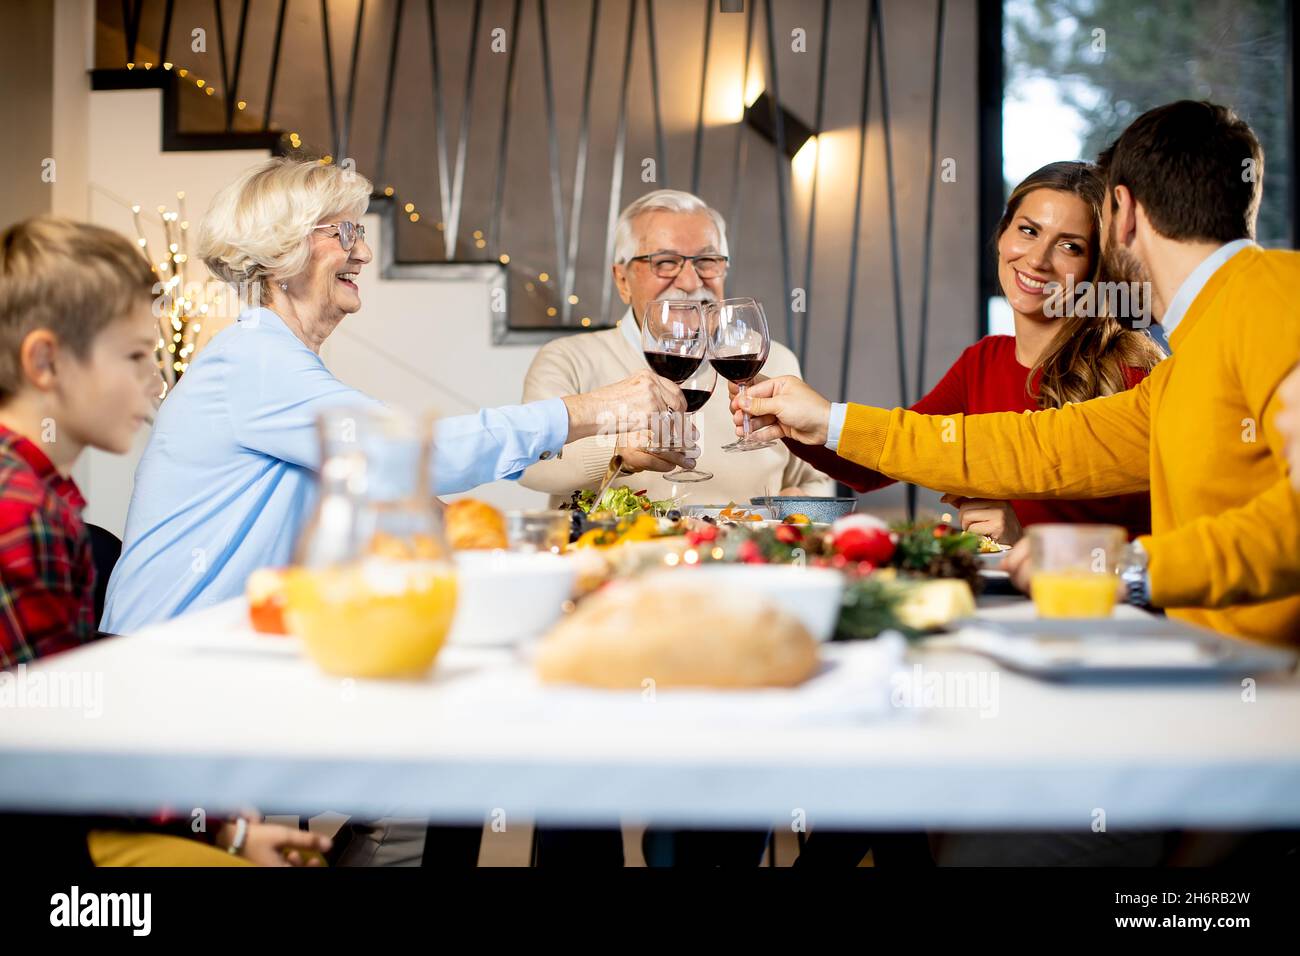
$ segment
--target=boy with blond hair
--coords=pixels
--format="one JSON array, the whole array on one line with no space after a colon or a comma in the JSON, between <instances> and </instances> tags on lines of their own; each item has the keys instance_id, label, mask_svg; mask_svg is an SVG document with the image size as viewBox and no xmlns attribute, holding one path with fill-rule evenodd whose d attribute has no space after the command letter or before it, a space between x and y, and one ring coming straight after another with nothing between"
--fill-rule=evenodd
<instances>
[{"instance_id":1,"label":"boy with blond hair","mask_svg":"<svg viewBox=\"0 0 1300 956\"><path fill-rule=\"evenodd\" d=\"M141 424L151 420L163 387L155 353L159 332L151 309L156 278L132 242L108 229L52 217L38 217L12 226L0 235L0 668L8 668L85 644L98 636L94 607L95 572L89 535L81 514L86 502L69 473L85 447L127 453ZM82 820L6 826L16 840L48 838L50 828L82 834L91 859L98 865L291 865L303 863L311 851L327 849L329 840L250 816L222 823L207 836L213 845L191 838L186 820L167 824Z\"/></svg>"}]
</instances>

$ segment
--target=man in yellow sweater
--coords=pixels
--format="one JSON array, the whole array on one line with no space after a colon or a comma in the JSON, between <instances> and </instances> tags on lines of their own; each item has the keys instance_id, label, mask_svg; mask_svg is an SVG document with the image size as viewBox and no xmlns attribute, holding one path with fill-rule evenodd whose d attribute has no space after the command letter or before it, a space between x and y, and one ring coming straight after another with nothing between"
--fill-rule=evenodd
<instances>
[{"instance_id":1,"label":"man in yellow sweater","mask_svg":"<svg viewBox=\"0 0 1300 956\"><path fill-rule=\"evenodd\" d=\"M894 477L964 496L1001 499L1044 497L1088 498L1150 489L1153 534L1136 539L1122 572L1130 600L1162 607L1183 621L1272 643L1300 643L1300 502L1289 484L1284 440L1276 426L1279 385L1300 356L1300 252L1263 250L1252 243L1263 174L1263 152L1251 129L1226 107L1182 100L1142 114L1100 159L1108 180L1103 256L1108 278L1149 281L1154 315L1168 332L1172 354L1133 390L1054 410L969 416L929 416L852 404L835 406L798 379L785 376L749 389L751 415L765 416L757 439L785 436L834 448L839 455Z\"/></svg>"}]
</instances>

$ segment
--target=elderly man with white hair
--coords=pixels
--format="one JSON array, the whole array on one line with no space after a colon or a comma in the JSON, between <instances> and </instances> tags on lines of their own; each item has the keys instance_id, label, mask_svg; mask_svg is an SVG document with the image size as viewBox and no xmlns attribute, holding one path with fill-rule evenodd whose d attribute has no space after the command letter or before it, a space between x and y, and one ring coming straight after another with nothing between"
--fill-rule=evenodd
<instances>
[{"instance_id":1,"label":"elderly man with white hair","mask_svg":"<svg viewBox=\"0 0 1300 956\"><path fill-rule=\"evenodd\" d=\"M566 336L547 343L536 356L524 380L523 401L532 402L602 387L648 368L642 349L640 325L646 305L653 300L675 298L703 301L723 298L728 264L726 229L722 216L694 194L662 188L642 196L623 210L616 225L613 275L621 299L629 308L614 329ZM751 497L766 494L835 495L834 481L790 453L783 444L741 455L724 454L720 447L733 439L734 428L724 385L694 417L700 451L697 467L714 475L691 493L696 503L747 503ZM575 490L596 488L604 477L612 454L610 442L599 436L567 444L562 459L539 462L526 469L519 483L551 495L552 506L567 501ZM630 445L622 449L626 469L644 473L634 482L654 499L667 499L683 488L661 475L680 463L675 456L655 455ZM787 347L773 341L763 372L766 376L801 375L797 360Z\"/></svg>"},{"instance_id":2,"label":"elderly man with white hair","mask_svg":"<svg viewBox=\"0 0 1300 956\"><path fill-rule=\"evenodd\" d=\"M640 326L646 305L653 300L675 298L703 301L723 298L728 259L725 220L693 193L664 189L645 194L625 208L617 221L613 274L621 299L629 308L614 329L562 337L543 346L524 379L523 401L530 402L601 387L649 368L643 354ZM695 416L700 469L714 474L692 494L696 503L747 503L751 497L772 493L834 495L834 481L793 455L781 444L744 454L724 454L720 447L735 436L727 389L723 385ZM668 863L687 866L757 866L765 849L766 833L745 831L662 831L651 828L642 839L647 865ZM519 483L550 494L553 506L569 499L575 490L597 487L606 474L612 451L609 442L599 435L565 445L563 458L530 464ZM538 828L538 864L618 866L623 862L622 835L617 831ZM656 455L627 444L621 450L626 467L641 473L634 482L654 499L672 498L678 487L662 475L680 463L675 456ZM763 372L768 376L801 374L796 357L784 346L773 341Z\"/></svg>"}]
</instances>

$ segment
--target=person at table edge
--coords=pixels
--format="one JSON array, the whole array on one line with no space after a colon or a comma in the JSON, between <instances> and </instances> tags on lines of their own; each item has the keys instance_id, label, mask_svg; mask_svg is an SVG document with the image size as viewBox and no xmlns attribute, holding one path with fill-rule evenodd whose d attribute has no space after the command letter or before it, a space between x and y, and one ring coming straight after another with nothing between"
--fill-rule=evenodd
<instances>
[{"instance_id":1,"label":"person at table edge","mask_svg":"<svg viewBox=\"0 0 1300 956\"><path fill-rule=\"evenodd\" d=\"M1300 252L1260 249L1253 241L1263 177L1263 151L1251 128L1228 108L1204 102L1180 101L1143 113L1098 160L1106 176L1104 271L1114 278L1151 282L1154 314L1167 331L1172 355L1131 391L1040 412L935 417L904 410L831 403L794 377L760 382L751 393L750 412L763 418L761 438L788 437L834 449L840 456L895 478L966 495L1002 498L1089 497L1151 490L1153 534L1137 538L1119 569L1130 601L1158 606L1182 621L1266 642L1300 642L1300 503L1290 484L1283 437L1276 427L1280 385L1300 354Z\"/></svg>"},{"instance_id":2,"label":"person at table edge","mask_svg":"<svg viewBox=\"0 0 1300 956\"><path fill-rule=\"evenodd\" d=\"M289 564L296 537L314 504L319 451L314 419L322 409L347 405L371 407L382 403L336 380L319 358L322 341L362 303L356 280L372 256L358 221L368 205L372 186L364 177L332 165L274 157L249 169L217 196L200 226L199 253L213 273L235 288L257 290L261 304L243 311L236 324L219 332L198 355L163 405L135 476L122 554L110 579L101 629L112 634L126 632L241 595L249 574L259 567ZM644 370L602 389L441 419L436 430L435 490L440 493L463 491L496 479L516 478L533 462L562 455L563 445L598 432L604 408L621 406L648 415L686 405L675 385ZM663 468L690 460L684 455Z\"/></svg>"}]
</instances>

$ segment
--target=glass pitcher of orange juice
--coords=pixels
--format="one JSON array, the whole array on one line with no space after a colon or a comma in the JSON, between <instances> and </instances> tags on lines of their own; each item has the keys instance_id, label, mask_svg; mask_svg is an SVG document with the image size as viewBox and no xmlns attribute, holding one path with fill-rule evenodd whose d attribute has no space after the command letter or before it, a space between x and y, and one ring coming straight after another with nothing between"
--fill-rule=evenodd
<instances>
[{"instance_id":1,"label":"glass pitcher of orange juice","mask_svg":"<svg viewBox=\"0 0 1300 956\"><path fill-rule=\"evenodd\" d=\"M1028 528L1031 595L1039 615L1044 618L1110 617L1117 598L1119 585L1116 568L1126 542L1126 533L1122 527L1107 525L1060 524L1038 524Z\"/></svg>"},{"instance_id":2,"label":"glass pitcher of orange juice","mask_svg":"<svg viewBox=\"0 0 1300 956\"><path fill-rule=\"evenodd\" d=\"M302 637L308 654L328 673L354 677L420 676L430 669L445 640L455 611L456 581L432 487L433 419L388 409L342 408L322 413L317 424L321 450L320 495L314 516L298 538L294 566L286 576L286 622L292 632Z\"/></svg>"}]
</instances>

